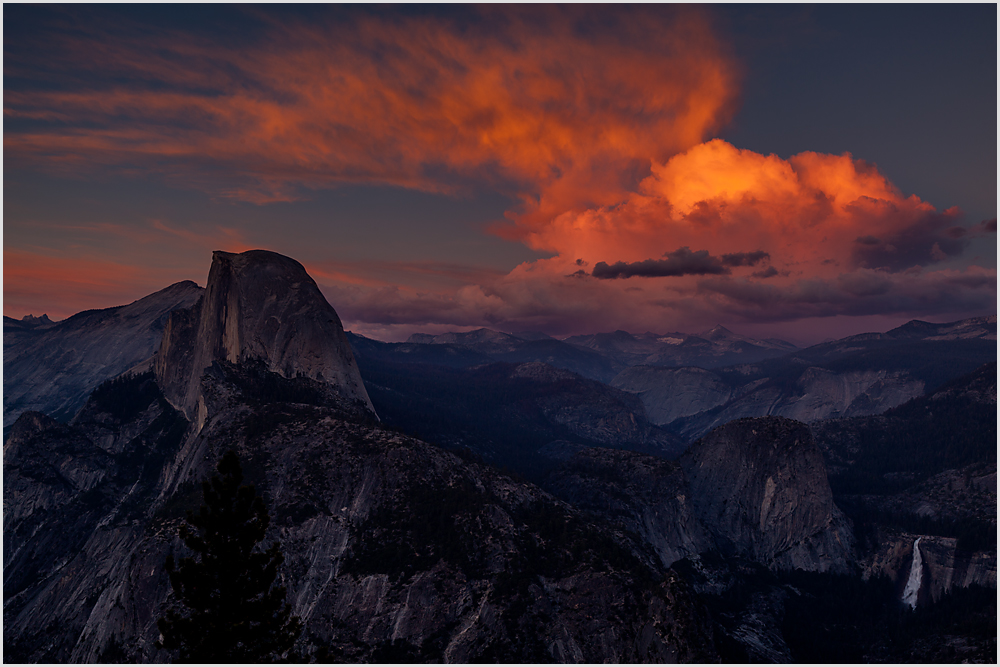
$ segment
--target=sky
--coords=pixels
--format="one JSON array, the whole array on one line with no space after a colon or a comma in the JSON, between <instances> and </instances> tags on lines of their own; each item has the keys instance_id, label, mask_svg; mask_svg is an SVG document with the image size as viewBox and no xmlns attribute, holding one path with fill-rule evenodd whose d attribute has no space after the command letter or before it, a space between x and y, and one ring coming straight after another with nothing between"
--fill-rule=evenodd
<instances>
[{"instance_id":1,"label":"sky","mask_svg":"<svg viewBox=\"0 0 1000 667\"><path fill-rule=\"evenodd\" d=\"M996 313L997 89L996 4L982 5L552 6L4 6L4 315L63 318L82 310L122 305L183 279L205 284L213 250L269 249L300 260L351 330L382 340L483 327L561 336L609 331L698 332L719 324L746 335L783 338L802 345L861 332L885 330L913 319L941 322Z\"/></svg>"}]
</instances>

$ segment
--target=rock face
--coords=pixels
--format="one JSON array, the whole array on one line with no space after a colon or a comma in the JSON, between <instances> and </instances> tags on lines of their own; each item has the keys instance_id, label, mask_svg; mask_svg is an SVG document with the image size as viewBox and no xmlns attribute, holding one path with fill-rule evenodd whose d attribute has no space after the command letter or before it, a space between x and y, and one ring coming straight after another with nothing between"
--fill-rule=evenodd
<instances>
[{"instance_id":1,"label":"rock face","mask_svg":"<svg viewBox=\"0 0 1000 667\"><path fill-rule=\"evenodd\" d=\"M186 311L173 314L167 324L154 366L158 382L168 400L185 414L189 420L201 425L206 417L200 385L202 373L218 359L233 363L259 359L269 371L287 378L302 376L329 384L347 401L358 402L373 411L340 319L301 264L290 258L265 250L253 250L238 254L215 251L204 296L199 304Z\"/></svg>"},{"instance_id":2,"label":"rock face","mask_svg":"<svg viewBox=\"0 0 1000 667\"><path fill-rule=\"evenodd\" d=\"M23 411L39 411L62 420L69 420L85 402L91 391L104 380L122 373L150 357L160 343L165 323L171 311L191 307L204 291L191 281L183 281L125 306L107 309L86 311L54 324L45 317L19 321L4 318L4 428L10 426Z\"/></svg>"},{"instance_id":3,"label":"rock face","mask_svg":"<svg viewBox=\"0 0 1000 667\"><path fill-rule=\"evenodd\" d=\"M773 568L844 572L852 558L853 537L847 520L834 504L821 453L806 425L783 418L768 417L739 420L716 429L693 445L680 459L688 479L696 514L708 529L724 554L748 557Z\"/></svg>"},{"instance_id":4,"label":"rock face","mask_svg":"<svg viewBox=\"0 0 1000 667\"><path fill-rule=\"evenodd\" d=\"M710 371L695 367L669 368L642 365L628 368L613 379L610 386L638 395L647 411L650 421L659 425L666 425L680 418L697 414L715 408L728 402L734 395L736 390L720 376Z\"/></svg>"},{"instance_id":5,"label":"rock face","mask_svg":"<svg viewBox=\"0 0 1000 667\"><path fill-rule=\"evenodd\" d=\"M915 321L888 332L859 335L790 352L781 357L724 367L693 363L680 368L660 368L665 365L651 356L618 374L609 384L639 395L652 421L687 439L696 439L718 426L739 418L775 415L810 423L821 420L881 414L996 358L996 317L985 317L938 325ZM613 340L630 342L635 336L618 331Z\"/></svg>"},{"instance_id":6,"label":"rock face","mask_svg":"<svg viewBox=\"0 0 1000 667\"><path fill-rule=\"evenodd\" d=\"M769 415L781 416L807 423L830 418L877 414L923 394L925 384L906 373L880 370L837 372L817 367L807 367L796 379L794 383L768 382L754 382L732 388L730 392L735 398L729 402L721 400L710 409L678 424L677 430L686 436L695 437L711 429L736 419ZM712 387L707 394L721 397L723 392Z\"/></svg>"},{"instance_id":7,"label":"rock face","mask_svg":"<svg viewBox=\"0 0 1000 667\"><path fill-rule=\"evenodd\" d=\"M541 483L543 487L579 508L612 521L638 536L650 547L664 566L716 549L724 555L752 560L774 570L795 570L845 573L853 562L854 539L849 522L834 504L821 454L806 425L786 419L771 417L741 420L717 429L693 445L676 463L636 452L581 447L565 442L550 443L541 452L556 463Z\"/></svg>"},{"instance_id":8,"label":"rock face","mask_svg":"<svg viewBox=\"0 0 1000 667\"><path fill-rule=\"evenodd\" d=\"M884 574L894 581L901 590L909 575L914 556L913 545L919 537L923 575L917 597L918 606L939 600L956 587L963 588L973 585L996 588L996 552L970 552L958 550L957 539L931 535L916 535L908 533L898 533L888 537L880 544L880 548L868 556L862 564L865 578Z\"/></svg>"},{"instance_id":9,"label":"rock face","mask_svg":"<svg viewBox=\"0 0 1000 667\"><path fill-rule=\"evenodd\" d=\"M658 577L629 550L629 538L587 518L537 488L365 420L363 412L341 410L319 381L301 377L286 379L252 365L216 361L201 382L207 420L199 432L161 398L151 374L124 379L95 396L70 427L30 414L21 417L5 458L4 613L5 652L11 661L164 662L170 657L153 646L170 587L162 567L167 554L184 552L176 534L182 516L201 501L196 484L227 449L237 450L247 478L264 496L273 516L268 539L280 539L286 559L280 573L294 611L306 625L299 647L309 656L320 646L349 663L371 661L388 647L418 661L467 662L663 662L716 660L710 622L678 575L661 570ZM293 403L265 398L292 395Z\"/></svg>"}]
</instances>

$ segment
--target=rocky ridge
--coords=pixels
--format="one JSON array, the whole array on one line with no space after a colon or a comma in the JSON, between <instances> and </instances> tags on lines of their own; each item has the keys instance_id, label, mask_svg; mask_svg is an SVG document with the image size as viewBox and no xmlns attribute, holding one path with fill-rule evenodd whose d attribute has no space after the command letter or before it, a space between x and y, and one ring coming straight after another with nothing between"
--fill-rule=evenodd
<instances>
[{"instance_id":1,"label":"rocky ridge","mask_svg":"<svg viewBox=\"0 0 1000 667\"><path fill-rule=\"evenodd\" d=\"M914 321L888 332L859 335L791 352L784 356L755 363L708 369L694 367L666 368L645 364L628 367L609 383L613 386L639 395L652 421L690 440L701 436L716 427L738 418L777 415L806 422L880 414L936 388L986 362L996 361L995 318L985 317L938 325Z\"/></svg>"},{"instance_id":2,"label":"rocky ridge","mask_svg":"<svg viewBox=\"0 0 1000 667\"><path fill-rule=\"evenodd\" d=\"M736 334L719 325L708 331L697 334L674 333L662 334L651 333L635 334L619 330L611 333L571 336L565 342L581 348L596 351L626 366L641 365L652 365L673 367L684 366L696 366L704 368L713 368L738 363L751 363L783 355L798 348L790 343L776 339L760 340Z\"/></svg>"},{"instance_id":3,"label":"rocky ridge","mask_svg":"<svg viewBox=\"0 0 1000 667\"><path fill-rule=\"evenodd\" d=\"M126 371L150 357L159 346L169 313L175 309L191 307L204 291L191 281L183 281L127 305L108 309L85 311L53 324L44 317L27 329L22 322L4 318L4 428L10 426L23 411L39 411L65 421L72 417L83 405L91 391L103 381Z\"/></svg>"}]
</instances>

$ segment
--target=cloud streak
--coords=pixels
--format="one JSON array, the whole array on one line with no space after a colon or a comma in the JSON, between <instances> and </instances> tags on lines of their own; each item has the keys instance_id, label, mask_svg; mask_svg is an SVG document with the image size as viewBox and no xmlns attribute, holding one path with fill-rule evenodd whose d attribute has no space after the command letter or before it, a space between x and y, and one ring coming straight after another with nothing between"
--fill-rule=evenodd
<instances>
[{"instance_id":1,"label":"cloud streak","mask_svg":"<svg viewBox=\"0 0 1000 667\"><path fill-rule=\"evenodd\" d=\"M605 279L640 277L675 277L688 275L729 274L731 267L753 266L769 258L769 254L763 251L728 253L719 258L711 256L706 249L692 252L689 247L682 247L672 252L666 253L663 259L649 259L637 262L616 262L610 265L603 261L596 264L591 274L594 278Z\"/></svg>"},{"instance_id":2,"label":"cloud streak","mask_svg":"<svg viewBox=\"0 0 1000 667\"><path fill-rule=\"evenodd\" d=\"M296 199L302 186L321 187L349 182L384 183L447 193L472 182L503 186L545 208L589 188L596 204L618 194L623 176L651 157L662 159L696 144L729 119L736 94L736 67L698 10L622 10L615 30L600 29L601 14L573 8L488 8L471 24L454 18L351 16L308 23L297 20L273 21L262 39L235 49L184 33L152 34L122 28L78 30L53 39L48 71L60 84L5 92L5 118L23 123L5 132L5 153L50 169L152 169L219 195L259 203ZM31 75L31 62L8 63L8 75Z\"/></svg>"}]
</instances>

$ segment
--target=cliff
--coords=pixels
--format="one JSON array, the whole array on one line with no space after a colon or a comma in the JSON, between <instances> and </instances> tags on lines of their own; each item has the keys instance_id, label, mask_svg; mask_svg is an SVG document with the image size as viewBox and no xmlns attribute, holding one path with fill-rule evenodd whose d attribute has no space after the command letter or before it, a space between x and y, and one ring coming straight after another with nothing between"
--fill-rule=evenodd
<instances>
[{"instance_id":1,"label":"cliff","mask_svg":"<svg viewBox=\"0 0 1000 667\"><path fill-rule=\"evenodd\" d=\"M696 514L713 536L724 554L748 557L775 569L845 572L852 559L853 538L848 521L834 504L821 453L806 425L779 417L740 419L716 429L694 444L680 459L688 480Z\"/></svg>"},{"instance_id":2,"label":"cliff","mask_svg":"<svg viewBox=\"0 0 1000 667\"><path fill-rule=\"evenodd\" d=\"M900 593L909 576L914 556L913 547L918 537L921 555L922 573L917 598L917 605L925 605L933 601L937 601L956 588L964 588L975 585L996 589L996 551L960 551L957 539L932 535L919 535L901 532L884 536L877 550L867 556L862 564L865 577L884 575L895 581Z\"/></svg>"},{"instance_id":3,"label":"cliff","mask_svg":"<svg viewBox=\"0 0 1000 667\"><path fill-rule=\"evenodd\" d=\"M200 427L206 418L200 382L204 371L217 359L237 363L253 360L262 362L267 370L286 378L301 376L326 383L343 399L374 411L363 383L340 319L301 264L290 258L265 250L253 250L238 254L215 251L205 292L200 302L188 310L172 314L167 323L154 366L157 380L167 399Z\"/></svg>"}]
</instances>

